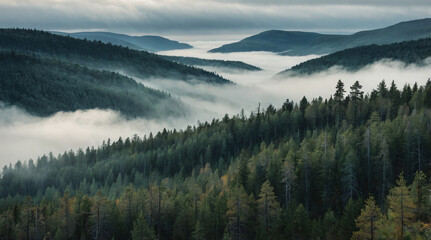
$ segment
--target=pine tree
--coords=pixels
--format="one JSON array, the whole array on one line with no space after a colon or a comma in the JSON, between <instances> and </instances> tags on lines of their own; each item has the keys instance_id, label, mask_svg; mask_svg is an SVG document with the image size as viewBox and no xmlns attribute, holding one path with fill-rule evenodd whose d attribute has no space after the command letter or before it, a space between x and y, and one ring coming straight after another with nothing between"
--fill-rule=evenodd
<instances>
[{"instance_id":1,"label":"pine tree","mask_svg":"<svg viewBox=\"0 0 431 240\"><path fill-rule=\"evenodd\" d=\"M427 195L426 182L426 178L425 174L421 171L422 172L416 172L414 180L411 186L411 189L412 197L417 208L417 210L416 214L419 219L426 219L426 213Z\"/></svg>"},{"instance_id":2,"label":"pine tree","mask_svg":"<svg viewBox=\"0 0 431 240\"><path fill-rule=\"evenodd\" d=\"M61 197L60 207L58 211L58 215L60 218L60 226L62 230L60 234L62 234L66 240L71 239L75 230L75 216L72 208L74 200L74 199L70 197L69 191L70 190L66 189L62 198Z\"/></svg>"},{"instance_id":3,"label":"pine tree","mask_svg":"<svg viewBox=\"0 0 431 240\"><path fill-rule=\"evenodd\" d=\"M365 203L365 207L361 210L361 214L359 216L356 220L356 227L360 230L353 233L351 240L357 240L368 239L372 240L376 239L377 223L382 217L382 214L379 208L376 204L373 196L370 196Z\"/></svg>"},{"instance_id":4,"label":"pine tree","mask_svg":"<svg viewBox=\"0 0 431 240\"><path fill-rule=\"evenodd\" d=\"M393 187L390 191L388 198L389 207L388 212L389 220L395 223L395 228L394 230L396 239L400 240L404 239L408 227L412 225L416 221L416 217L417 209L415 204L410 194L410 188L406 186L406 183L402 172L397 181L397 186Z\"/></svg>"},{"instance_id":5,"label":"pine tree","mask_svg":"<svg viewBox=\"0 0 431 240\"><path fill-rule=\"evenodd\" d=\"M352 151L351 151L347 154L345 162L343 164L341 171L342 177L341 177L343 193L343 198L345 204L348 200L353 198L357 196L358 194L358 186L356 174L356 165L357 159L356 154Z\"/></svg>"},{"instance_id":6,"label":"pine tree","mask_svg":"<svg viewBox=\"0 0 431 240\"><path fill-rule=\"evenodd\" d=\"M279 204L276 199L276 197L273 191L273 187L270 184L268 180L263 183L259 196L258 202L259 216L259 220L261 228L261 232L267 237L271 237L277 224L281 210Z\"/></svg>"},{"instance_id":7,"label":"pine tree","mask_svg":"<svg viewBox=\"0 0 431 240\"><path fill-rule=\"evenodd\" d=\"M339 239L350 239L353 233L353 232L357 231L357 229L355 224L355 220L360 214L361 213L362 199L355 200L351 199L349 199L349 200L345 206L340 220L338 233Z\"/></svg>"},{"instance_id":8,"label":"pine tree","mask_svg":"<svg viewBox=\"0 0 431 240\"><path fill-rule=\"evenodd\" d=\"M283 178L282 180L285 184L285 206L287 207L289 204L292 198L292 188L293 184L296 179L296 176L294 170L294 163L289 161L285 161L283 171Z\"/></svg>"},{"instance_id":9,"label":"pine tree","mask_svg":"<svg viewBox=\"0 0 431 240\"><path fill-rule=\"evenodd\" d=\"M361 105L363 97L363 91L361 91L362 87L362 84L361 86L357 80L350 88L351 89L350 94L350 98L351 100L349 104L348 112L350 120L351 121L353 125L355 125L359 122L358 120L358 116L361 109Z\"/></svg>"},{"instance_id":10,"label":"pine tree","mask_svg":"<svg viewBox=\"0 0 431 240\"><path fill-rule=\"evenodd\" d=\"M342 103L344 99L344 94L345 92L344 87L344 83L340 80L338 80L336 87L336 91L334 95L334 99L336 104L335 106L336 110L336 126L340 126L341 118L342 107Z\"/></svg>"},{"instance_id":11,"label":"pine tree","mask_svg":"<svg viewBox=\"0 0 431 240\"><path fill-rule=\"evenodd\" d=\"M144 215L142 211L141 211L138 218L134 221L132 230L131 231L131 236L133 240L156 240L157 238L153 229L148 225Z\"/></svg>"},{"instance_id":12,"label":"pine tree","mask_svg":"<svg viewBox=\"0 0 431 240\"><path fill-rule=\"evenodd\" d=\"M199 219L196 223L194 232L193 232L192 236L194 240L201 240L205 239L205 235L200 222Z\"/></svg>"},{"instance_id":13,"label":"pine tree","mask_svg":"<svg viewBox=\"0 0 431 240\"><path fill-rule=\"evenodd\" d=\"M91 229L92 235L94 239L98 240L107 238L108 234L109 219L108 204L108 200L103 196L101 191L99 190L94 198L94 203L91 209L91 218L93 225Z\"/></svg>"},{"instance_id":14,"label":"pine tree","mask_svg":"<svg viewBox=\"0 0 431 240\"><path fill-rule=\"evenodd\" d=\"M309 239L310 236L311 222L308 215L307 211L302 204L299 204L295 211L294 212L294 217L292 223L292 234L293 239L301 239L306 240L304 239Z\"/></svg>"},{"instance_id":15,"label":"pine tree","mask_svg":"<svg viewBox=\"0 0 431 240\"><path fill-rule=\"evenodd\" d=\"M249 201L248 197L243 187L241 186L230 190L227 205L228 209L226 213L228 220L229 231L229 235L235 240L244 239L245 235L244 233L246 229L246 220L248 211L250 211L250 207L248 203Z\"/></svg>"}]
</instances>

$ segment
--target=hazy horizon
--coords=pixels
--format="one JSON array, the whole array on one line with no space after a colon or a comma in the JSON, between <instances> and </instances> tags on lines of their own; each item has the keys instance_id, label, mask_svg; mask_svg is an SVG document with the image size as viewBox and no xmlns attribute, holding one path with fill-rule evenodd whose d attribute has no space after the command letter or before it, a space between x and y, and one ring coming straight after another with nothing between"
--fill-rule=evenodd
<instances>
[{"instance_id":1,"label":"hazy horizon","mask_svg":"<svg viewBox=\"0 0 431 240\"><path fill-rule=\"evenodd\" d=\"M341 2L336 0L327 1L321 0L304 1L294 0L284 1L280 0L256 1L233 0L235 1L217 0L191 1L186 0L112 1L99 1L79 0L72 2L61 0L44 0L40 1L30 0L20 1L0 0L0 27L36 28L46 30L77 31L91 31L98 30L130 34L152 34L172 36L238 35L247 35L270 29L312 31L328 33L349 33L367 29L382 28L399 22L430 17L431 13L431 2L424 0L413 0L408 2L401 0L386 0L374 1L368 0L359 2L351 0Z\"/></svg>"}]
</instances>

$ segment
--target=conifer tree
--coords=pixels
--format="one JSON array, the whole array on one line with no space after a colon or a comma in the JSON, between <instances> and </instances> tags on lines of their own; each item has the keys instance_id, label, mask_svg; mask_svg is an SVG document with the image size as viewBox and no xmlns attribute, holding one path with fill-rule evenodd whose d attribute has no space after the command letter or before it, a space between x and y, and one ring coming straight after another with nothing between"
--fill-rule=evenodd
<instances>
[{"instance_id":1,"label":"conifer tree","mask_svg":"<svg viewBox=\"0 0 431 240\"><path fill-rule=\"evenodd\" d=\"M395 239L400 240L404 239L408 226L412 226L416 219L417 208L410 194L410 188L406 186L406 182L404 178L403 173L401 173L397 182L397 186L393 187L390 191L388 198L389 207L388 212L388 216L389 220L395 223L395 227L394 231Z\"/></svg>"},{"instance_id":2,"label":"conifer tree","mask_svg":"<svg viewBox=\"0 0 431 240\"><path fill-rule=\"evenodd\" d=\"M351 239L354 240L364 240L368 239L372 240L376 239L377 223L382 217L382 214L379 207L377 206L373 196L370 196L365 203L365 207L361 210L361 214L359 216L356 220L356 226L359 230L354 233Z\"/></svg>"},{"instance_id":3,"label":"conifer tree","mask_svg":"<svg viewBox=\"0 0 431 240\"><path fill-rule=\"evenodd\" d=\"M258 202L259 216L258 214L262 233L264 233L266 237L271 237L273 233L279 218L279 215L281 211L279 204L276 199L276 197L273 191L273 187L270 185L269 181L265 181L262 186L259 196Z\"/></svg>"},{"instance_id":4,"label":"conifer tree","mask_svg":"<svg viewBox=\"0 0 431 240\"><path fill-rule=\"evenodd\" d=\"M336 87L336 91L334 95L335 104L336 112L336 122L337 126L340 126L341 118L342 107L342 103L344 99L344 94L345 92L344 87L344 83L340 80L338 80Z\"/></svg>"},{"instance_id":5,"label":"conifer tree","mask_svg":"<svg viewBox=\"0 0 431 240\"><path fill-rule=\"evenodd\" d=\"M148 225L144 215L142 211L141 211L138 218L134 221L132 231L131 229L131 234L132 240L156 240L157 238L153 229Z\"/></svg>"}]
</instances>

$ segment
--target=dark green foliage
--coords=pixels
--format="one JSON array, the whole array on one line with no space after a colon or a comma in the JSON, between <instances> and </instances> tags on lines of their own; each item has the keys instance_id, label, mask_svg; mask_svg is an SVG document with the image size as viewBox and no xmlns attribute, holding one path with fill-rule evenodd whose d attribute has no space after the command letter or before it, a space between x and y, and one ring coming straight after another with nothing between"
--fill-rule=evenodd
<instances>
[{"instance_id":1,"label":"dark green foliage","mask_svg":"<svg viewBox=\"0 0 431 240\"><path fill-rule=\"evenodd\" d=\"M338 66L348 71L357 71L366 66L384 59L399 61L408 64L422 64L425 59L431 56L431 38L423 39L385 45L371 45L363 46L347 49L301 63L293 67L278 74L279 75L291 74L295 75L300 74L310 74L328 70L332 67Z\"/></svg>"},{"instance_id":2,"label":"dark green foliage","mask_svg":"<svg viewBox=\"0 0 431 240\"><path fill-rule=\"evenodd\" d=\"M16 105L26 110L30 113L40 116L47 116L60 111L72 111L99 108L100 109L112 109L120 112L129 117L143 116L150 118L165 116L179 116L186 113L185 107L177 100L171 99L168 94L145 87L132 79L116 73L105 71L94 70L75 64L66 63L61 61L11 53L0 53L0 100L7 104Z\"/></svg>"},{"instance_id":3,"label":"dark green foliage","mask_svg":"<svg viewBox=\"0 0 431 240\"><path fill-rule=\"evenodd\" d=\"M142 78L168 78L188 81L192 81L217 84L231 83L231 82L219 76L201 69L191 67L173 62L162 58L155 54L131 49L110 44L106 44L99 41L92 41L76 39L71 37L61 36L42 31L18 29L0 29L0 50L11 50L19 53L30 54L34 54L41 57L49 57L80 64L92 68L114 71L122 71L134 76Z\"/></svg>"},{"instance_id":4,"label":"dark green foliage","mask_svg":"<svg viewBox=\"0 0 431 240\"><path fill-rule=\"evenodd\" d=\"M344 106L350 105L353 98L344 97L339 83L337 98L304 100L301 107L295 104L292 108L289 100L281 110L270 106L265 110L260 108L249 116L239 115L203 123L183 130L166 130L140 138L109 140L97 148L66 152L56 157L51 155L39 157L36 161L20 162L3 168L0 180L0 234L15 239L26 235L25 220L39 209L44 220L40 220L42 236L47 238L62 237L68 235L78 238L89 236L95 239L127 239L145 232L160 239L289 239L349 239L353 232L360 232L364 224L355 225L364 199L374 195L384 213L380 221L394 221L387 212L386 197L394 185L396 177L402 171L409 186L409 197L416 206L417 222L406 227L410 233L427 239L426 230L430 227L429 178L431 171L431 134L429 124L431 116L427 101L431 81L424 86L406 87L399 95L413 94L408 102L401 100L392 104L391 94L399 90L380 82L379 88L359 99L364 107L358 112L354 121L349 119L343 109L337 126L337 110L331 111L337 101ZM384 234L392 226L380 222L372 227ZM30 235L36 232L34 223L28 225ZM421 168L425 175L415 174ZM392 108L399 109L391 116ZM308 112L317 109L314 116ZM390 102L382 107L381 102Z\"/></svg>"},{"instance_id":5,"label":"dark green foliage","mask_svg":"<svg viewBox=\"0 0 431 240\"><path fill-rule=\"evenodd\" d=\"M187 65L196 66L205 66L209 67L226 68L234 70L243 71L258 71L263 70L258 67L239 61L216 60L208 59L204 59L192 57L172 56L165 56L161 55L161 57L169 60Z\"/></svg>"}]
</instances>

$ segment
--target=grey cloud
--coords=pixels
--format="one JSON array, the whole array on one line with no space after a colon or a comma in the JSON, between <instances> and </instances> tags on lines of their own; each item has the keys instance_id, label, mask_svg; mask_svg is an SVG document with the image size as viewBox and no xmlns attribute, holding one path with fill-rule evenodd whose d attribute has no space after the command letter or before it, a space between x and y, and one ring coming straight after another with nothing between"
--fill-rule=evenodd
<instances>
[{"instance_id":1,"label":"grey cloud","mask_svg":"<svg viewBox=\"0 0 431 240\"><path fill-rule=\"evenodd\" d=\"M4 0L0 4L0 27L23 27L53 30L96 29L129 33L197 33L201 32L215 34L221 31L257 31L271 29L313 30L331 32L383 27L401 21L427 17L431 15L431 4L424 0L404 1L363 1L359 4L352 1L321 1L317 0L307 1L279 1L275 0L265 1L249 1L241 0L233 1L217 0L195 1L177 0L149 1L115 1L111 0L101 1L78 0L73 2L67 1L37 1L33 0L19 1Z\"/></svg>"},{"instance_id":2,"label":"grey cloud","mask_svg":"<svg viewBox=\"0 0 431 240\"><path fill-rule=\"evenodd\" d=\"M304 60L317 56L293 57L279 56L271 53L263 52L219 54L206 53L208 49L212 48L220 42L211 44L206 43L205 48L196 43L191 43L197 47L193 49L170 51L162 54L181 55L244 61L263 68L262 72L226 72L220 69L209 69L237 82L237 86L230 86L226 87L200 84L191 85L185 82L162 79L145 80L145 85L170 92L172 96L181 98L185 104L191 107L191 114L184 118L171 119L167 118L156 121L141 119L126 120L119 113L112 111L95 109L86 111L66 112L61 112L47 118L34 117L15 107L6 107L0 104L0 157L0 166L15 162L19 159L23 161L51 152L55 154L62 153L71 149L75 150L89 146L99 146L103 140L131 137L136 133L141 136L167 128L185 129L187 125L192 125L199 122L209 121L213 118L221 118L227 112L230 116L238 114L243 108L247 114L256 109L259 103L264 107L272 104L279 109L286 97L297 102L305 95L310 101L313 97L321 96L325 98L334 93L336 81L341 78L347 87L352 85L353 81L359 80L367 93L376 86L383 79L390 81L395 80L398 87L402 87L406 82L412 84L416 81L422 85L431 75L430 60L425 68L412 65L406 66L398 62L383 61L372 65L356 73L351 73L335 68L329 71L301 78L291 78L280 80L270 79L275 74Z\"/></svg>"}]
</instances>

